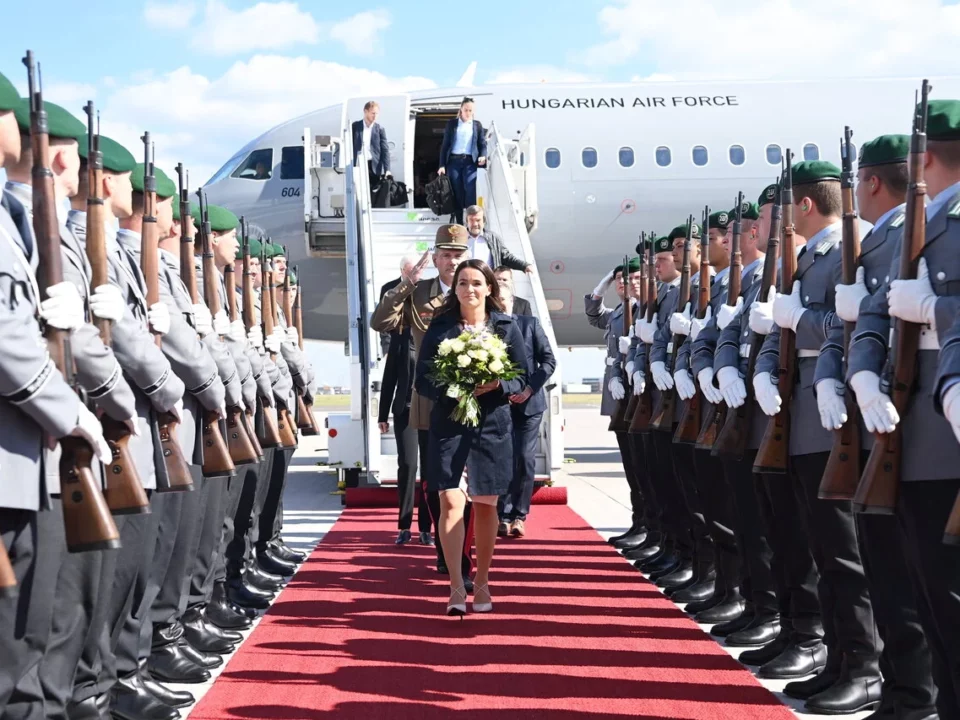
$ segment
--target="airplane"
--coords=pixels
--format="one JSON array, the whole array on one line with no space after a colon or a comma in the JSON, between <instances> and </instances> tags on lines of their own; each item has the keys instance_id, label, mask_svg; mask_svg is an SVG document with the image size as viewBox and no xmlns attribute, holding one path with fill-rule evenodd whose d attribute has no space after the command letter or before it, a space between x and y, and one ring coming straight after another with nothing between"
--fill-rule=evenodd
<instances>
[{"instance_id":1,"label":"airplane","mask_svg":"<svg viewBox=\"0 0 960 720\"><path fill-rule=\"evenodd\" d=\"M536 263L559 347L596 346L603 343L598 333L584 321L582 297L627 254L633 255L640 231L665 233L708 205L714 210L731 208L740 190L751 200L778 177L785 149L791 149L797 161L819 159L840 163L840 142L845 124L854 128L855 145L884 133L909 133L914 100L921 78L819 80L806 82L752 81L473 85L474 63L457 87L345 100L280 124L246 144L212 176L205 186L209 200L241 214L275 242L285 244L302 277L305 338L341 342L347 338L345 264L342 237L323 238L305 233L304 127L313 134L340 137L352 121L361 118L364 101L374 99L380 103L379 122L388 135L393 175L413 192L437 169L444 124L455 115L465 95L475 99L475 117L509 139L524 139L534 162L520 161L535 189L527 220ZM960 97L960 77L930 77L935 97ZM410 206L426 207L419 195Z\"/></svg>"}]
</instances>

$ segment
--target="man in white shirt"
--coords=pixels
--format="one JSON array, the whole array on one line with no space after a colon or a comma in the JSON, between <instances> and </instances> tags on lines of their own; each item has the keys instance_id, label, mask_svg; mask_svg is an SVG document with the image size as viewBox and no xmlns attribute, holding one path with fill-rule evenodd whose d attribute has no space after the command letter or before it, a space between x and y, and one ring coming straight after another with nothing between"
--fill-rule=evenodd
<instances>
[{"instance_id":1,"label":"man in white shirt","mask_svg":"<svg viewBox=\"0 0 960 720\"><path fill-rule=\"evenodd\" d=\"M502 266L532 274L533 267L511 253L508 249L504 247L501 239L494 232L484 229L484 210L478 205L471 205L466 210L466 224L468 232L467 242L470 258L482 260L492 269Z\"/></svg>"},{"instance_id":2,"label":"man in white shirt","mask_svg":"<svg viewBox=\"0 0 960 720\"><path fill-rule=\"evenodd\" d=\"M371 185L378 183L381 178L391 176L389 147L385 131L377 121L379 110L379 104L375 101L368 101L364 107L364 116L362 120L355 121L352 125L354 164L356 164L361 154L368 164L371 181Z\"/></svg>"}]
</instances>

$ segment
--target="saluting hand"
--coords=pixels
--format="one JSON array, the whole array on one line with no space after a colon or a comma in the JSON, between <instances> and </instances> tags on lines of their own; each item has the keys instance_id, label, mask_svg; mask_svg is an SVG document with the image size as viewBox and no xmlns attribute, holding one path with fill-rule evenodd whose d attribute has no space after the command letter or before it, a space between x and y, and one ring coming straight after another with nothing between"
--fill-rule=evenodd
<instances>
[{"instance_id":1,"label":"saluting hand","mask_svg":"<svg viewBox=\"0 0 960 720\"><path fill-rule=\"evenodd\" d=\"M417 264L412 267L406 278L412 283L415 284L421 279L422 274L428 263L430 253L429 249L424 252Z\"/></svg>"}]
</instances>

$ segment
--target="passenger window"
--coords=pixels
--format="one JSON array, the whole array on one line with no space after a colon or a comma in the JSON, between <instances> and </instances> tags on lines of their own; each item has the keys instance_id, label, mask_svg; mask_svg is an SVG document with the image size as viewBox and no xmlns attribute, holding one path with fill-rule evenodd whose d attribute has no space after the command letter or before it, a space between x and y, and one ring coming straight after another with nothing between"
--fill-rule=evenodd
<instances>
[{"instance_id":1,"label":"passenger window","mask_svg":"<svg viewBox=\"0 0 960 720\"><path fill-rule=\"evenodd\" d=\"M244 179L259 180L263 180L270 179L272 175L272 149L259 149L252 152L247 158L237 169L232 175L232 177Z\"/></svg>"},{"instance_id":2,"label":"passenger window","mask_svg":"<svg viewBox=\"0 0 960 720\"><path fill-rule=\"evenodd\" d=\"M302 146L291 146L282 148L280 175L281 179L304 179L304 147Z\"/></svg>"},{"instance_id":3,"label":"passenger window","mask_svg":"<svg viewBox=\"0 0 960 720\"><path fill-rule=\"evenodd\" d=\"M660 146L655 150L655 159L658 166L662 167L666 167L670 165L672 160L671 155L671 151L668 147Z\"/></svg>"},{"instance_id":4,"label":"passenger window","mask_svg":"<svg viewBox=\"0 0 960 720\"><path fill-rule=\"evenodd\" d=\"M745 151L743 147L738 145L734 145L729 148L729 160L732 165L739 166L744 164L745 160Z\"/></svg>"},{"instance_id":5,"label":"passenger window","mask_svg":"<svg viewBox=\"0 0 960 720\"><path fill-rule=\"evenodd\" d=\"M772 165L780 165L782 158L782 154L780 146L775 144L769 144L766 149L766 154L767 162Z\"/></svg>"},{"instance_id":6,"label":"passenger window","mask_svg":"<svg viewBox=\"0 0 960 720\"><path fill-rule=\"evenodd\" d=\"M707 164L708 160L708 150L703 146L695 146L692 150L692 157L693 163L697 166L703 166Z\"/></svg>"},{"instance_id":7,"label":"passenger window","mask_svg":"<svg viewBox=\"0 0 960 720\"><path fill-rule=\"evenodd\" d=\"M619 149L618 157L620 166L627 168L634 166L635 158L634 150L629 147L623 147Z\"/></svg>"},{"instance_id":8,"label":"passenger window","mask_svg":"<svg viewBox=\"0 0 960 720\"><path fill-rule=\"evenodd\" d=\"M805 161L814 161L819 160L820 156L818 145L810 143L803 146L803 157Z\"/></svg>"},{"instance_id":9,"label":"passenger window","mask_svg":"<svg viewBox=\"0 0 960 720\"><path fill-rule=\"evenodd\" d=\"M548 148L545 152L545 163L548 168L555 169L559 167L561 162L561 155L559 150L555 148Z\"/></svg>"},{"instance_id":10,"label":"passenger window","mask_svg":"<svg viewBox=\"0 0 960 720\"><path fill-rule=\"evenodd\" d=\"M597 166L598 160L598 155L596 149L591 147L587 147L582 150L582 163L585 168L593 168Z\"/></svg>"}]
</instances>

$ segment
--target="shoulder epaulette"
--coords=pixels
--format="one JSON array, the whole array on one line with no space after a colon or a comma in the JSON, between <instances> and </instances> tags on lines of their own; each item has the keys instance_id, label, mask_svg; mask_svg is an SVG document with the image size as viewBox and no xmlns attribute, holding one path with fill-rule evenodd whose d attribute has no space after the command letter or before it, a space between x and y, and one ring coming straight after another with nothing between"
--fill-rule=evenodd
<instances>
[{"instance_id":1,"label":"shoulder epaulette","mask_svg":"<svg viewBox=\"0 0 960 720\"><path fill-rule=\"evenodd\" d=\"M904 223L905 219L905 214L901 213L889 224L889 228L895 228L900 227Z\"/></svg>"},{"instance_id":2,"label":"shoulder epaulette","mask_svg":"<svg viewBox=\"0 0 960 720\"><path fill-rule=\"evenodd\" d=\"M947 213L948 217L956 218L960 217L960 199L956 199L950 207Z\"/></svg>"}]
</instances>

